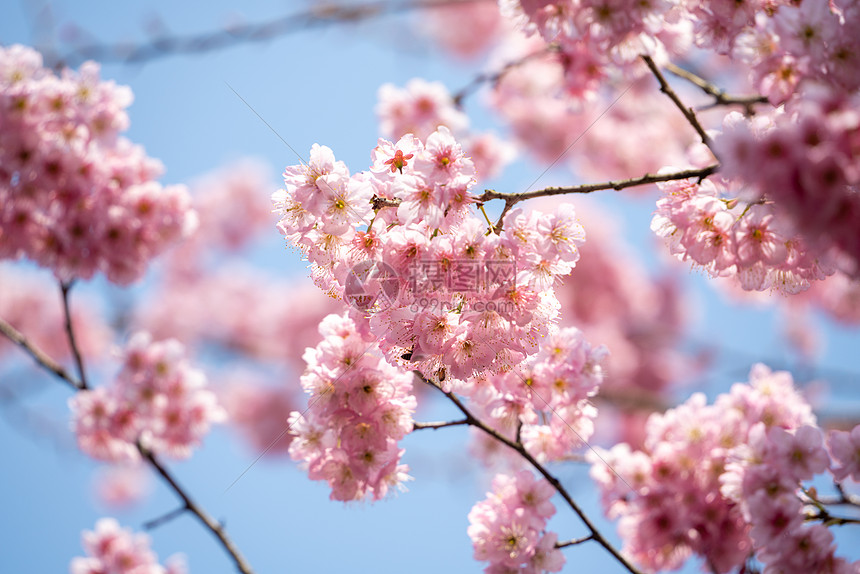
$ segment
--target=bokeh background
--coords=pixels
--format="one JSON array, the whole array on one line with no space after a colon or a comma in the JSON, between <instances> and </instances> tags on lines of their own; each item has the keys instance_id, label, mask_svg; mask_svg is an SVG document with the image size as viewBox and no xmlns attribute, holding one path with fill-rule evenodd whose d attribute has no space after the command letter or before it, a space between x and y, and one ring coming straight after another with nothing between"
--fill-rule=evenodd
<instances>
[{"instance_id":1,"label":"bokeh background","mask_svg":"<svg viewBox=\"0 0 860 574\"><path fill-rule=\"evenodd\" d=\"M165 183L190 183L203 174L247 157L262 161L274 192L284 167L298 161L281 137L303 157L314 142L327 145L354 171L365 170L380 131L375 111L378 87L387 81L399 86L416 77L442 82L453 91L465 86L486 67L482 59L458 61L422 32L422 13L391 10L364 21L309 25L253 42L233 42L221 49L159 57L143 63L104 63L101 76L131 87L135 95L128 137L166 165ZM329 502L327 485L312 482L285 457L264 457L229 427L217 428L190 461L169 464L183 485L225 526L257 572L479 572L466 531L468 510L488 489L488 475L479 469L468 449L468 433L462 428L420 432L402 441L414 478L407 492L375 504ZM105 506L95 493L94 480L104 468L78 451L67 425L69 389L7 354L0 357L0 572L64 572L71 558L82 555L80 533L108 514L132 529L177 507L177 500L153 479L142 503L121 511ZM692 355L707 358L706 366L673 392L678 402L699 388L712 395L745 378L752 362L792 369L801 381L828 381L808 385L821 413L838 418L857 419L860 339L856 330L814 313L809 318L819 337L818 353L803 360L784 334L785 317L769 302L740 303L697 272L668 260L648 228L656 196L608 192L590 199L617 220L613 224L648 270L674 273L682 288L688 324L685 341ZM46 3L9 0L0 5L0 43L20 43L52 50L62 58L86 43L145 43L156 36L196 34L240 24L269 22L322 4L293 1L107 3L85 0ZM214 540L188 514L150 531L154 548L162 559L176 552L185 552L192 573L233 572L232 564ZM272 219L272 225L242 257L271 276L309 282L305 265L295 251L286 250ZM478 184L507 192L583 181L563 166L549 171L523 154L500 178ZM601 516L596 493L582 464L555 465L557 475L592 516ZM124 291L98 280L79 285L75 292L109 308L146 296L149 280ZM620 567L594 543L567 549L566 571L617 571ZM505 130L483 106L480 92L467 99L464 106L474 128ZM549 525L563 539L585 535L585 529L562 506ZM417 420L454 419L453 411L425 394ZM280 368L267 383L296 388L299 373ZM856 536L839 531L843 555L860 557ZM216 379L227 360L211 353L204 367ZM45 271L29 270L49 285L53 279ZM106 382L110 366L92 377ZM613 524L598 520L616 541ZM296 297L297 290L284 289L283 298ZM683 571L699 571L693 561Z\"/></svg>"}]
</instances>

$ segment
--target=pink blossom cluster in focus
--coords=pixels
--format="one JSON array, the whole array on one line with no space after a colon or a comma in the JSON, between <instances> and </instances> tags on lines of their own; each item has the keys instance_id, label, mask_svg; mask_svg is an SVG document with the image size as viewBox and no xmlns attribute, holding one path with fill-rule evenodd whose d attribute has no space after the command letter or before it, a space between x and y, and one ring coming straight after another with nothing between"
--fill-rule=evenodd
<instances>
[{"instance_id":1,"label":"pink blossom cluster in focus","mask_svg":"<svg viewBox=\"0 0 860 574\"><path fill-rule=\"evenodd\" d=\"M545 479L536 479L529 470L522 470L512 476L500 474L493 479L491 492L487 493L487 498L477 503L470 511L468 533L473 542L475 559L491 563L483 572L490 574L540 574L544 572L560 572L565 563L565 558L560 549L556 548L557 534L546 530L547 521L557 512L551 500L556 491Z\"/></svg>"},{"instance_id":2,"label":"pink blossom cluster in focus","mask_svg":"<svg viewBox=\"0 0 860 574\"><path fill-rule=\"evenodd\" d=\"M124 351L123 367L111 386L81 391L69 400L72 413L72 426L81 449L94 458L115 462L139 460L138 443L156 454L162 454L175 458L187 458L208 432L212 423L222 422L227 415L218 403L214 394L206 388L206 378L202 372L191 367L185 356L184 347L175 340L153 341L149 334L140 331L132 337Z\"/></svg>"},{"instance_id":3,"label":"pink blossom cluster in focus","mask_svg":"<svg viewBox=\"0 0 860 574\"><path fill-rule=\"evenodd\" d=\"M51 270L63 281L104 273L111 282L129 284L142 276L149 261L179 239L189 235L197 223L187 191L181 186L163 187L154 180L164 171L160 163L146 156L142 148L119 136L130 124L125 111L133 98L129 89L99 79L99 66L92 62L83 64L79 72L64 70L60 76L43 67L41 55L31 49L16 45L0 49L0 181L0 258L28 258Z\"/></svg>"},{"instance_id":4,"label":"pink blossom cluster in focus","mask_svg":"<svg viewBox=\"0 0 860 574\"><path fill-rule=\"evenodd\" d=\"M860 277L860 235L857 231L860 226L860 163L857 158L860 153L860 97L835 96L827 92L819 92L792 106L785 112L746 120L738 114L731 114L726 118L724 134L716 140L724 161L727 175L740 179L751 187L750 198L772 201L778 211L785 214L815 252L822 254L834 248L842 256L841 269L855 278Z\"/></svg>"},{"instance_id":5,"label":"pink blossom cluster in focus","mask_svg":"<svg viewBox=\"0 0 860 574\"><path fill-rule=\"evenodd\" d=\"M117 521L111 518L103 518L96 523L94 531L83 531L82 540L87 556L73 558L70 565L70 574L185 574L188 572L183 555L172 555L164 565L159 564L157 556L150 548L150 538L146 535L121 528Z\"/></svg>"},{"instance_id":6,"label":"pink blossom cluster in focus","mask_svg":"<svg viewBox=\"0 0 860 574\"><path fill-rule=\"evenodd\" d=\"M544 340L539 352L505 372L471 379L456 390L469 397L481 420L511 440L516 440L517 434L528 452L541 462L561 460L583 445L592 436L597 409L589 401L597 392L603 377L603 363L607 354L606 347L592 347L579 330L569 327L557 331ZM489 454L487 441L496 442L481 433L479 447L484 455Z\"/></svg>"},{"instance_id":7,"label":"pink blossom cluster in focus","mask_svg":"<svg viewBox=\"0 0 860 574\"><path fill-rule=\"evenodd\" d=\"M375 348L374 341L363 338L350 317L330 315L321 322L319 330L324 339L314 348L308 348L304 357L308 367L300 382L309 395L308 408L303 412L293 412L289 419L289 427L294 436L289 451L294 460L303 461L311 480L326 480L332 489L331 499L347 501L372 497L375 501L384 498L392 487L401 487L408 478L408 467L399 462L404 452L397 442L412 430L412 416L417 404L412 391L413 374L390 365L385 360L369 353Z\"/></svg>"},{"instance_id":8,"label":"pink blossom cluster in focus","mask_svg":"<svg viewBox=\"0 0 860 574\"><path fill-rule=\"evenodd\" d=\"M647 569L678 569L691 554L698 554L713 571L724 573L743 565L752 551L775 571L796 572L848 572L844 563L832 557L831 536L823 526L803 527L800 484L831 465L810 407L795 389L789 372L774 372L760 363L751 370L748 384L735 384L728 393L720 395L711 406L699 392L680 406L648 419L644 449L635 452L623 443L592 457L592 476L601 488L603 504L610 518L620 518L619 529L627 554ZM801 565L778 562L780 554L787 560L811 561ZM800 528L795 534L782 529L794 525ZM791 544L804 545L811 543L801 552ZM840 434L835 443L845 442Z\"/></svg>"},{"instance_id":9,"label":"pink blossom cluster in focus","mask_svg":"<svg viewBox=\"0 0 860 574\"><path fill-rule=\"evenodd\" d=\"M278 227L291 243L301 248L312 265L312 278L327 292L352 304L351 314L361 332L374 334L390 362L402 362L404 356L428 378L436 378L444 367L446 376L462 380L480 372L517 364L536 349L540 335L547 333L557 317L558 305L552 286L574 268L584 234L569 203L550 213L511 211L506 215L501 233L488 233L488 225L469 209L474 200L469 191L474 184L475 169L447 128L441 127L423 142L410 134L393 143L382 139L373 151L371 171L352 175L327 147L313 146L308 164L288 167L285 174L286 189L272 196L281 217ZM374 298L364 306L351 299L345 285L360 281L364 293L387 293L397 287L388 299ZM388 274L358 274L356 265L377 262ZM382 207L373 215L374 198L395 203L396 207Z\"/></svg>"},{"instance_id":10,"label":"pink blossom cluster in focus","mask_svg":"<svg viewBox=\"0 0 860 574\"><path fill-rule=\"evenodd\" d=\"M824 279L835 271L832 258L824 256L820 257L808 248L808 242L794 231L792 226L775 209L773 204L741 199L750 195L740 183L719 177L711 177L699 183L689 180L672 181L658 184L664 195L657 203L657 209L651 223L652 230L666 241L672 254L682 261L691 261L716 277L735 277L743 289L753 291L774 290L787 294L794 294L808 288L812 282Z\"/></svg>"}]
</instances>

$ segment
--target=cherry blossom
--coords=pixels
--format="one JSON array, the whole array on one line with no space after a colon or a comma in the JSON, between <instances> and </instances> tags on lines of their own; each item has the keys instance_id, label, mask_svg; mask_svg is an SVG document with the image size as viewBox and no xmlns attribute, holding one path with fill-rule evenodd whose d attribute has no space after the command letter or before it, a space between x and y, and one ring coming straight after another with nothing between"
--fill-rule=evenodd
<instances>
[{"instance_id":1,"label":"cherry blossom","mask_svg":"<svg viewBox=\"0 0 860 574\"><path fill-rule=\"evenodd\" d=\"M102 518L96 523L94 531L84 531L82 536L83 546L88 556L74 558L70 565L70 573L75 574L180 574L187 572L184 559L181 555L174 555L167 559L166 566L159 564L157 556L150 548L149 538L146 534L135 533L128 529L121 528L118 522L112 518Z\"/></svg>"},{"instance_id":2,"label":"cherry blossom","mask_svg":"<svg viewBox=\"0 0 860 574\"><path fill-rule=\"evenodd\" d=\"M87 279L103 272L114 283L128 284L140 279L149 261L174 243L190 234L197 224L188 193L183 186L163 187L154 180L164 171L160 163L146 156L143 150L120 135L130 124L125 110L132 101L131 90L100 79L98 63L85 62L77 73L66 69L58 76L42 66L41 55L27 47L15 46L0 49L0 124L4 125L0 147L0 259L28 258L53 271L60 280Z\"/></svg>"},{"instance_id":3,"label":"cherry blossom","mask_svg":"<svg viewBox=\"0 0 860 574\"><path fill-rule=\"evenodd\" d=\"M80 448L94 458L116 462L139 460L138 444L156 454L164 454L173 458L187 458L208 432L211 424L224 421L227 415L211 391L207 390L205 375L188 364L181 344L174 340L153 341L149 334L140 331L131 338L123 353L123 367L112 385L81 391L69 400L72 415L72 427L76 434Z\"/></svg>"}]
</instances>

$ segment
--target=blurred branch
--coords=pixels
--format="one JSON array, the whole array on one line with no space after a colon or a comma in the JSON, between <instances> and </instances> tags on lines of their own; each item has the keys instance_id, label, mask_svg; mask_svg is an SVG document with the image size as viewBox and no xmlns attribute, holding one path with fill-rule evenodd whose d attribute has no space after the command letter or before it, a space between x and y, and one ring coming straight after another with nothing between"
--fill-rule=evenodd
<instances>
[{"instance_id":1,"label":"blurred branch","mask_svg":"<svg viewBox=\"0 0 860 574\"><path fill-rule=\"evenodd\" d=\"M263 22L240 24L222 29L194 34L178 35L162 34L140 43L103 43L95 42L78 45L68 52L57 57L49 65L64 64L73 68L87 60L128 64L145 62L180 54L201 54L245 44L264 42L296 32L340 24L358 23L377 17L389 16L410 11L477 2L485 2L490 0L408 0L394 1L389 0L354 4L336 4L320 2L304 11L289 14Z\"/></svg>"},{"instance_id":2,"label":"blurred branch","mask_svg":"<svg viewBox=\"0 0 860 574\"><path fill-rule=\"evenodd\" d=\"M70 374L57 362L36 346L28 341L24 335L10 324L0 318L0 332L11 341L20 347L35 360L37 364L61 379L76 390L81 390L85 388L82 382L78 381Z\"/></svg>"},{"instance_id":3,"label":"blurred branch","mask_svg":"<svg viewBox=\"0 0 860 574\"><path fill-rule=\"evenodd\" d=\"M68 340L77 369L80 384L79 389L87 389L88 386L83 362L79 347L77 344L72 321L72 316L70 310L69 295L73 282L62 282L61 280L60 284L65 321L65 328Z\"/></svg>"},{"instance_id":4,"label":"blurred branch","mask_svg":"<svg viewBox=\"0 0 860 574\"><path fill-rule=\"evenodd\" d=\"M729 95L717 86L711 83L694 73L670 62L665 67L670 73L689 82L698 87L704 92L714 98L714 102L710 106L701 109L707 109L711 107L739 105L745 108L746 115L750 116L755 114L754 104L768 104L769 100L764 96L760 95L738 96Z\"/></svg>"},{"instance_id":5,"label":"blurred branch","mask_svg":"<svg viewBox=\"0 0 860 574\"><path fill-rule=\"evenodd\" d=\"M501 80L509 71L526 63L531 60L559 50L558 44L549 44L547 47L527 55L517 60L505 64L500 69L493 72L488 72L482 73L473 78L469 83L452 95L452 99L455 106L462 107L463 100L474 92L486 83L490 83L494 84Z\"/></svg>"},{"instance_id":6,"label":"blurred branch","mask_svg":"<svg viewBox=\"0 0 860 574\"><path fill-rule=\"evenodd\" d=\"M183 502L183 511L187 510L196 516L201 523L217 537L223 547L233 559L242 574L253 574L253 570L224 531L223 526L208 515L200 506L196 504L170 473L158 460L153 453L138 443L137 448L141 455L158 473ZM41 366L54 374L78 391L87 391L86 385L69 374L54 360L43 351L28 341L26 337L0 318L0 332L27 352ZM80 357L71 327L71 314L67 298L70 285L64 284L63 289L66 332L73 353L76 357ZM159 523L166 519L163 517L152 522ZM79 368L83 374L82 359Z\"/></svg>"},{"instance_id":7,"label":"blurred branch","mask_svg":"<svg viewBox=\"0 0 860 574\"><path fill-rule=\"evenodd\" d=\"M516 451L520 455L548 481L577 515L591 533L587 539L593 540L602 546L623 566L633 574L642 574L639 570L632 564L605 538L556 477L550 474L548 470L529 453L522 444L514 442L488 426L478 419L468 410L454 393L444 391L441 387L425 378L419 371L413 371L414 376L443 393L457 408L465 417L467 424L482 431L501 443Z\"/></svg>"}]
</instances>

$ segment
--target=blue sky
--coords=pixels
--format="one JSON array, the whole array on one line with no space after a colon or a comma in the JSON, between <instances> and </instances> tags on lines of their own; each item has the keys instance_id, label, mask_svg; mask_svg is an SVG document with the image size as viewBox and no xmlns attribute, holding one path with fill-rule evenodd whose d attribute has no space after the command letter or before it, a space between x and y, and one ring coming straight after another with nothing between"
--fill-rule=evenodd
<instances>
[{"instance_id":1,"label":"blue sky","mask_svg":"<svg viewBox=\"0 0 860 574\"><path fill-rule=\"evenodd\" d=\"M481 64L462 65L445 60L434 45L415 40L401 20L387 17L371 24L329 27L200 55L167 57L141 65L104 65L103 76L132 87L135 97L128 136L166 164L165 183L183 182L240 157L252 156L269 162L272 182L296 157L236 95L234 90L303 156L315 141L328 146L355 171L365 169L378 134L374 110L378 86L386 81L401 85L414 76L442 81L453 90L467 84ZM224 491L257 457L226 430L217 430L189 462L171 465L180 480L228 530L258 572L478 572L482 567L471 559L471 545L465 533L468 511L489 486L475 471L466 448L467 431L453 428L407 437L403 444L415 478L406 494L375 504L329 502L327 486L311 482L289 462L260 461L231 489ZM49 380L46 389L29 404L30 413L56 421L56 432L45 438L30 432L21 411L0 410L0 506L0 572L63 572L73 556L82 554L79 535L105 513L90 496L94 464L76 450L66 430L68 389ZM88 1L53 2L53 16L59 24L74 23L101 41L144 40L145 23L156 14L174 34L214 30L240 13L246 21L262 21L303 9L302 2L247 1L238 9L221 0L210 2L111 3ZM693 338L730 349L715 380L718 387L743 379L754 357L773 362L789 359L771 310L727 307L699 274L691 273L684 277L699 304L699 319L692 327ZM189 515L153 530L154 547L161 559L178 550L187 553L192 572L214 574L234 571L224 552ZM648 226L654 202L611 193L599 199L606 207L622 215L632 243L647 247L653 242ZM845 371L860 371L856 358L860 336L819 318L828 341L821 365ZM33 5L22 1L0 6L0 42L34 44ZM271 271L300 277L306 270L293 251L286 251L274 227L258 258ZM117 516L122 523L133 528L178 506L172 494L157 484L144 507ZM596 544L567 549L567 572L597 570L612 572L620 569ZM558 475L593 517L600 514L584 467L557 467ZM543 168L520 161L501 181L487 182L500 191L516 191L532 182ZM562 508L550 525L564 539L587 534L582 526ZM491 117L472 99L466 108L477 128L491 127ZM453 418L453 410L435 403L420 417L424 420ZM562 171L549 173L539 184L574 183L573 176ZM653 265L659 258L643 249L642 259ZM857 390L847 396L856 413ZM614 527L604 522L604 531L614 535ZM84 288L99 294L99 283Z\"/></svg>"}]
</instances>

